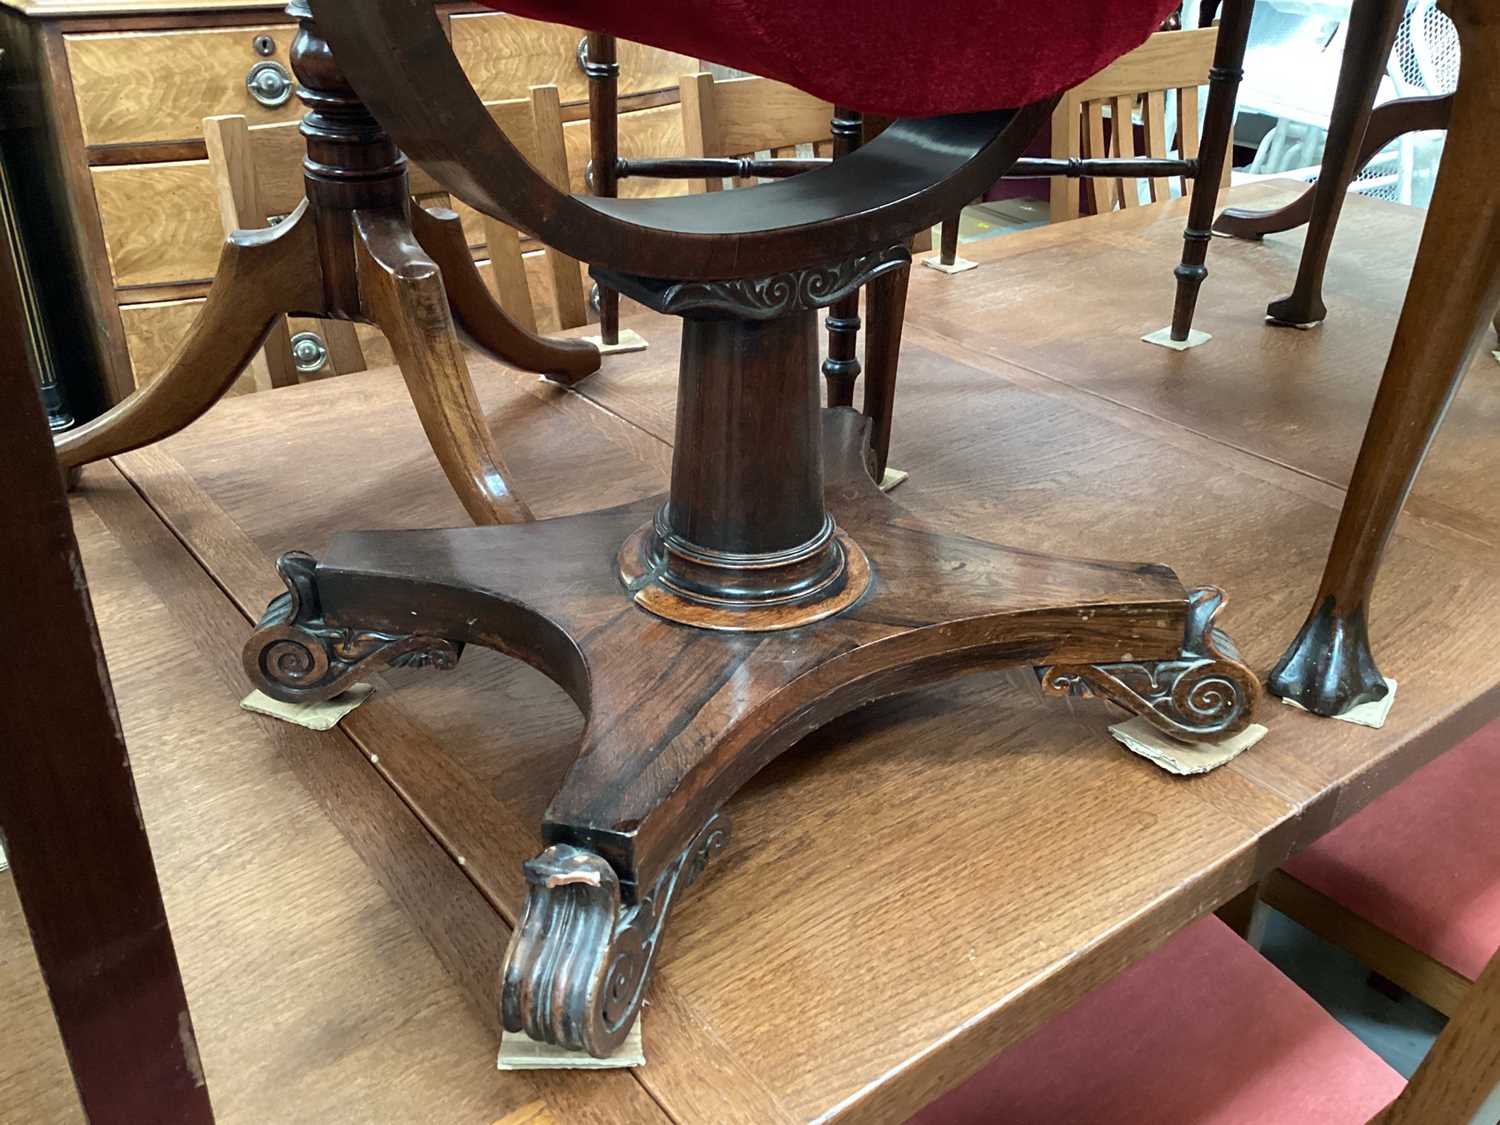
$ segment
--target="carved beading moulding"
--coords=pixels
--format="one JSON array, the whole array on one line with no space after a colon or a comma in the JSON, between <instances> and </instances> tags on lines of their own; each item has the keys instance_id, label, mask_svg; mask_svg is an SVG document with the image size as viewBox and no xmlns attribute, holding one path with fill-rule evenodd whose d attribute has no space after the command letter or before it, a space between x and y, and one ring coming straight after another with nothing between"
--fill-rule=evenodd
<instances>
[{"instance_id":1,"label":"carved beading moulding","mask_svg":"<svg viewBox=\"0 0 1500 1125\"><path fill-rule=\"evenodd\" d=\"M598 281L661 313L688 316L729 316L753 320L771 319L810 309L828 306L884 274L910 266L910 253L904 245L895 245L830 264L756 278L682 282L637 277L594 268L591 272Z\"/></svg>"}]
</instances>

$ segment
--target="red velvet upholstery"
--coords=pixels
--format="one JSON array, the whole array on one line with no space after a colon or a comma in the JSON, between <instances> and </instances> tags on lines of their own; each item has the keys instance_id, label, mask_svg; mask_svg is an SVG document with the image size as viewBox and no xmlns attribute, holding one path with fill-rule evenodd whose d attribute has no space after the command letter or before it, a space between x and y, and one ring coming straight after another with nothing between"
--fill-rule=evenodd
<instances>
[{"instance_id":1,"label":"red velvet upholstery","mask_svg":"<svg viewBox=\"0 0 1500 1125\"><path fill-rule=\"evenodd\" d=\"M909 117L1020 107L1071 87L1143 42L1176 7L1176 0L484 0L492 6L523 16L601 31L780 80L835 103L870 112Z\"/></svg>"},{"instance_id":2,"label":"red velvet upholstery","mask_svg":"<svg viewBox=\"0 0 1500 1125\"><path fill-rule=\"evenodd\" d=\"M1352 1125L1363 1125L1402 1091L1403 1078L1211 914L994 1060L971 1079L931 1104L912 1120L912 1125Z\"/></svg>"},{"instance_id":3,"label":"red velvet upholstery","mask_svg":"<svg viewBox=\"0 0 1500 1125\"><path fill-rule=\"evenodd\" d=\"M1496 818L1500 805L1500 723L1494 723L1447 752L1284 865L1287 872L1382 929L1471 980L1479 974L1500 946L1500 838Z\"/></svg>"}]
</instances>

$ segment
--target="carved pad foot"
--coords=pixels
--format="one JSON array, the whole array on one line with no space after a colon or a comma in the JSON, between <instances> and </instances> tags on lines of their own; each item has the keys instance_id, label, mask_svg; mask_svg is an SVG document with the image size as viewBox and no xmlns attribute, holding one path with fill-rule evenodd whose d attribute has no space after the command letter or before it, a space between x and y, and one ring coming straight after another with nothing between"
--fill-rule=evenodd
<instances>
[{"instance_id":1,"label":"carved pad foot","mask_svg":"<svg viewBox=\"0 0 1500 1125\"><path fill-rule=\"evenodd\" d=\"M1389 688L1373 659L1363 609L1347 614L1339 612L1331 596L1314 610L1267 680L1271 692L1279 697L1295 701L1309 711L1324 716L1338 716L1358 705L1383 699Z\"/></svg>"},{"instance_id":2,"label":"carved pad foot","mask_svg":"<svg viewBox=\"0 0 1500 1125\"><path fill-rule=\"evenodd\" d=\"M1267 307L1267 318L1274 325L1299 327L1319 323L1326 319L1327 312L1326 306L1319 296L1304 298L1295 293L1287 297L1271 302Z\"/></svg>"},{"instance_id":3,"label":"carved pad foot","mask_svg":"<svg viewBox=\"0 0 1500 1125\"><path fill-rule=\"evenodd\" d=\"M512 937L503 976L501 1014L506 1032L524 1032L534 1039L605 1058L620 1045L637 1017L650 976L663 929L676 893L694 882L707 863L729 843L729 821L722 813L712 817L678 858L634 904L624 904L618 875L608 862L593 852L567 844L554 845L524 866L529 891L522 918Z\"/></svg>"},{"instance_id":4,"label":"carved pad foot","mask_svg":"<svg viewBox=\"0 0 1500 1125\"><path fill-rule=\"evenodd\" d=\"M1175 660L1049 666L1036 669L1044 691L1055 695L1101 696L1142 717L1171 737L1190 742L1216 739L1239 732L1249 724L1261 690L1254 674L1241 661L1231 639L1211 623L1226 602L1223 592L1210 586L1189 593L1189 610L1181 656Z\"/></svg>"},{"instance_id":5,"label":"carved pad foot","mask_svg":"<svg viewBox=\"0 0 1500 1125\"><path fill-rule=\"evenodd\" d=\"M246 673L258 689L274 699L292 703L328 700L354 683L357 678L385 667L432 667L443 671L455 667L461 654L463 644L424 634L399 634L330 624L324 617L317 586L316 561L304 552L286 552L276 565L288 591L272 600L246 645L243 656Z\"/></svg>"}]
</instances>

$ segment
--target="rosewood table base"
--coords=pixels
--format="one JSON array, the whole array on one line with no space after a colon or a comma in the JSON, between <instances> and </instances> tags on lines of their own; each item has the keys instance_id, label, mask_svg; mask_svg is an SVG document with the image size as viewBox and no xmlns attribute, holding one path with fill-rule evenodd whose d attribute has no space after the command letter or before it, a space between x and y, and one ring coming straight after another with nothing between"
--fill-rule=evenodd
<instances>
[{"instance_id":1,"label":"rosewood table base","mask_svg":"<svg viewBox=\"0 0 1500 1125\"><path fill-rule=\"evenodd\" d=\"M288 700L325 699L385 664L452 667L467 644L480 644L533 664L566 689L589 718L578 757L544 819L548 849L525 866L530 895L508 956L501 1001L505 1026L543 1040L604 1055L618 1044L636 1017L672 900L729 839L722 806L758 770L816 727L862 704L970 670L1034 665L1046 691L1101 693L1182 739L1230 734L1248 723L1259 685L1212 620L1223 600L1216 590L1187 593L1167 568L1049 557L934 530L878 490L870 476L869 422L847 407L822 411L826 506L833 525L870 560L865 592L843 611L801 627L745 631L730 615L695 629L658 616L639 598L643 580L621 578L640 530L657 525L664 499L518 526L340 534L320 561L292 553L279 564L289 592L273 602L246 648L246 670L263 691Z\"/></svg>"}]
</instances>

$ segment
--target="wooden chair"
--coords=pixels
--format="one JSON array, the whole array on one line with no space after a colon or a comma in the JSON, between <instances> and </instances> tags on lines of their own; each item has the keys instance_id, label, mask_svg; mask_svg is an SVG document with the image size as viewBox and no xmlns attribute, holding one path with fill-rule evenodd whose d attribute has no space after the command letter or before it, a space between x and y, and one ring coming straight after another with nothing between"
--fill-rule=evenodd
<instances>
[{"instance_id":1,"label":"wooden chair","mask_svg":"<svg viewBox=\"0 0 1500 1125\"><path fill-rule=\"evenodd\" d=\"M959 1125L1000 1121L1020 1125L1067 1122L1071 1125L1258 1125L1264 1123L1423 1125L1493 1122L1500 1085L1500 955L1490 962L1409 1083L1212 915L1198 922L988 1064L974 1077L937 1100L912 1119L913 1125Z\"/></svg>"},{"instance_id":2,"label":"wooden chair","mask_svg":"<svg viewBox=\"0 0 1500 1125\"><path fill-rule=\"evenodd\" d=\"M204 135L225 233L269 227L293 211L305 196L302 163L305 147L297 122L252 126L240 114L205 118ZM564 188L570 181L558 90L554 85L533 87L529 98L489 103L490 115L514 139L521 152L553 182ZM539 318L520 233L500 221L470 212L464 217L466 230L481 232L499 305L517 324L536 333ZM564 329L587 322L580 264L549 247L531 252L544 258L552 320ZM237 382L240 391L295 384L300 379L286 316L278 317L266 343ZM368 364L353 322L326 319L317 323L334 372L341 374L363 370ZM446 210L451 204L448 195L419 167L410 168L414 205Z\"/></svg>"},{"instance_id":3,"label":"wooden chair","mask_svg":"<svg viewBox=\"0 0 1500 1125\"><path fill-rule=\"evenodd\" d=\"M811 145L813 157L832 157L834 145L834 104L777 81L753 77L719 80L706 71L682 78L679 88L683 117L684 154L690 158L753 157L765 151L772 159L793 159L799 155L798 145ZM718 191L726 182L720 177L708 177L698 183L697 190ZM748 186L760 180L755 177L730 177L732 187Z\"/></svg>"},{"instance_id":4,"label":"wooden chair","mask_svg":"<svg viewBox=\"0 0 1500 1125\"><path fill-rule=\"evenodd\" d=\"M1156 32L1147 42L1064 95L1053 111L1051 136L1053 158L1132 158L1140 155L1165 159L1174 147L1166 132L1168 98L1176 102L1177 150L1186 161L1199 155L1199 86L1208 83L1220 29L1216 26L1194 30ZM1079 217L1086 204L1092 213L1139 206L1142 201L1135 178L1056 178L1051 183L1050 220L1060 221ZM1151 203L1170 199L1170 178L1158 176L1146 180ZM1191 176L1176 177L1180 194L1190 195L1194 184ZM1143 127L1143 146L1138 146L1133 121L1139 109ZM1225 161L1222 175L1227 183L1230 162Z\"/></svg>"},{"instance_id":5,"label":"wooden chair","mask_svg":"<svg viewBox=\"0 0 1500 1125\"><path fill-rule=\"evenodd\" d=\"M1171 150L1166 131L1166 109L1170 95L1177 102L1178 149L1183 159L1196 159L1199 148L1199 87L1208 81L1218 38L1217 26L1194 30L1157 31L1146 43L1063 95L1054 111L1051 124L1051 159L1060 160L1150 157L1166 158ZM1134 178L1111 179L1052 176L1049 219L1054 222L1079 217L1084 211L1079 198L1088 202L1090 213L1140 205L1140 196ZM939 264L946 269L956 266L960 216L955 215L942 223ZM1170 197L1169 177L1157 176L1148 178L1150 200L1157 203ZM1141 110L1144 143L1138 147L1133 124L1136 109ZM1191 177L1178 176L1179 190L1185 195L1191 192ZM1131 120L1131 129L1115 129L1115 121ZM1227 183L1229 164L1226 160L1223 175ZM1107 135L1104 120L1112 125Z\"/></svg>"},{"instance_id":6,"label":"wooden chair","mask_svg":"<svg viewBox=\"0 0 1500 1125\"><path fill-rule=\"evenodd\" d=\"M1349 951L1378 973L1448 1016L1456 1014L1471 986L1500 945L1500 837L1494 830L1494 809L1500 806L1500 724L1492 724L1446 753L1264 879L1259 886L1259 901L1280 911L1332 943ZM1259 928L1248 918L1248 934Z\"/></svg>"}]
</instances>

